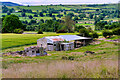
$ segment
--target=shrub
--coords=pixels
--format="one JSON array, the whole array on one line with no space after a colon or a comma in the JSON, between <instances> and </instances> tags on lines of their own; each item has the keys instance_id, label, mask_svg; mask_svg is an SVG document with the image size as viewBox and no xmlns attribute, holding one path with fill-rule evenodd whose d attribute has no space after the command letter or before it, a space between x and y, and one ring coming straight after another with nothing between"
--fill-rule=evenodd
<instances>
[{"instance_id":1,"label":"shrub","mask_svg":"<svg viewBox=\"0 0 120 80\"><path fill-rule=\"evenodd\" d=\"M68 60L74 60L74 56L70 56L69 55Z\"/></svg>"},{"instance_id":2,"label":"shrub","mask_svg":"<svg viewBox=\"0 0 120 80\"><path fill-rule=\"evenodd\" d=\"M28 16L31 20L33 18L31 14L30 16Z\"/></svg>"},{"instance_id":3,"label":"shrub","mask_svg":"<svg viewBox=\"0 0 120 80\"><path fill-rule=\"evenodd\" d=\"M62 56L62 60L74 60L75 57L73 56L67 56L69 57L65 56Z\"/></svg>"},{"instance_id":4,"label":"shrub","mask_svg":"<svg viewBox=\"0 0 120 80\"><path fill-rule=\"evenodd\" d=\"M92 35L93 38L98 38L99 37L97 33L95 32L93 32Z\"/></svg>"},{"instance_id":5,"label":"shrub","mask_svg":"<svg viewBox=\"0 0 120 80\"><path fill-rule=\"evenodd\" d=\"M16 29L15 28L14 33L18 34L22 34L24 31L23 30L19 28L20 29Z\"/></svg>"},{"instance_id":6,"label":"shrub","mask_svg":"<svg viewBox=\"0 0 120 80\"><path fill-rule=\"evenodd\" d=\"M75 26L75 31L79 32L80 29L85 28L84 26Z\"/></svg>"},{"instance_id":7,"label":"shrub","mask_svg":"<svg viewBox=\"0 0 120 80\"><path fill-rule=\"evenodd\" d=\"M61 29L56 32L57 33L66 33L68 32L64 29Z\"/></svg>"},{"instance_id":8,"label":"shrub","mask_svg":"<svg viewBox=\"0 0 120 80\"><path fill-rule=\"evenodd\" d=\"M112 32L104 30L102 33L105 38L109 37L108 36L110 37L114 34Z\"/></svg>"},{"instance_id":9,"label":"shrub","mask_svg":"<svg viewBox=\"0 0 120 80\"><path fill-rule=\"evenodd\" d=\"M112 44L116 45L120 45L120 43L115 42Z\"/></svg>"},{"instance_id":10,"label":"shrub","mask_svg":"<svg viewBox=\"0 0 120 80\"><path fill-rule=\"evenodd\" d=\"M85 28L83 28L79 30L79 33L83 35L82 36L86 37L90 37L89 31Z\"/></svg>"},{"instance_id":11,"label":"shrub","mask_svg":"<svg viewBox=\"0 0 120 80\"><path fill-rule=\"evenodd\" d=\"M103 31L102 33L105 38L108 36L108 32L107 31Z\"/></svg>"},{"instance_id":12,"label":"shrub","mask_svg":"<svg viewBox=\"0 0 120 80\"><path fill-rule=\"evenodd\" d=\"M93 32L92 28L90 27L86 29L90 32Z\"/></svg>"},{"instance_id":13,"label":"shrub","mask_svg":"<svg viewBox=\"0 0 120 80\"><path fill-rule=\"evenodd\" d=\"M38 34L43 34L43 32L40 28L38 31Z\"/></svg>"},{"instance_id":14,"label":"shrub","mask_svg":"<svg viewBox=\"0 0 120 80\"><path fill-rule=\"evenodd\" d=\"M62 60L67 60L68 59L67 56L62 56Z\"/></svg>"},{"instance_id":15,"label":"shrub","mask_svg":"<svg viewBox=\"0 0 120 80\"><path fill-rule=\"evenodd\" d=\"M108 35L110 38L113 34L113 32L109 32Z\"/></svg>"},{"instance_id":16,"label":"shrub","mask_svg":"<svg viewBox=\"0 0 120 80\"><path fill-rule=\"evenodd\" d=\"M34 17L38 17L37 13L36 15L35 13Z\"/></svg>"},{"instance_id":17,"label":"shrub","mask_svg":"<svg viewBox=\"0 0 120 80\"><path fill-rule=\"evenodd\" d=\"M73 29L72 31L68 32L70 33L74 33Z\"/></svg>"},{"instance_id":18,"label":"shrub","mask_svg":"<svg viewBox=\"0 0 120 80\"><path fill-rule=\"evenodd\" d=\"M87 53L83 54L86 56L87 56Z\"/></svg>"},{"instance_id":19,"label":"shrub","mask_svg":"<svg viewBox=\"0 0 120 80\"><path fill-rule=\"evenodd\" d=\"M116 35L120 35L120 28L117 28L113 30L113 34Z\"/></svg>"}]
</instances>

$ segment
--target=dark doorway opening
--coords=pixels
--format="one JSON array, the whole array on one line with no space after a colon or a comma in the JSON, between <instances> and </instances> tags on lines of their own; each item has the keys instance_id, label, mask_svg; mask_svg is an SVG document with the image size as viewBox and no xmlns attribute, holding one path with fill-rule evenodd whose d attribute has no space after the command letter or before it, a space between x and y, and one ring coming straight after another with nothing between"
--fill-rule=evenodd
<instances>
[{"instance_id":1,"label":"dark doorway opening","mask_svg":"<svg viewBox=\"0 0 120 80\"><path fill-rule=\"evenodd\" d=\"M64 45L61 45L61 50L64 50Z\"/></svg>"}]
</instances>

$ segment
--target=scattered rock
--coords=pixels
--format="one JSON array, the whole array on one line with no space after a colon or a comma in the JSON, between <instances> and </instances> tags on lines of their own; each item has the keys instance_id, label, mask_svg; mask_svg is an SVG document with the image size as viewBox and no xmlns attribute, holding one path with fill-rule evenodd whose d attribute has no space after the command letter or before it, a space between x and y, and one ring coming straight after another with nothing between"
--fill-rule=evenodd
<instances>
[{"instance_id":1,"label":"scattered rock","mask_svg":"<svg viewBox=\"0 0 120 80\"><path fill-rule=\"evenodd\" d=\"M102 42L98 41L93 41L93 42L89 44L93 45L100 44Z\"/></svg>"},{"instance_id":2,"label":"scattered rock","mask_svg":"<svg viewBox=\"0 0 120 80\"><path fill-rule=\"evenodd\" d=\"M107 38L100 38L97 40L105 40Z\"/></svg>"},{"instance_id":3,"label":"scattered rock","mask_svg":"<svg viewBox=\"0 0 120 80\"><path fill-rule=\"evenodd\" d=\"M119 40L119 39L115 40L106 40L104 41L113 42L117 42L118 44Z\"/></svg>"},{"instance_id":4,"label":"scattered rock","mask_svg":"<svg viewBox=\"0 0 120 80\"><path fill-rule=\"evenodd\" d=\"M89 51L85 51L84 54L87 53L94 54L96 52Z\"/></svg>"}]
</instances>

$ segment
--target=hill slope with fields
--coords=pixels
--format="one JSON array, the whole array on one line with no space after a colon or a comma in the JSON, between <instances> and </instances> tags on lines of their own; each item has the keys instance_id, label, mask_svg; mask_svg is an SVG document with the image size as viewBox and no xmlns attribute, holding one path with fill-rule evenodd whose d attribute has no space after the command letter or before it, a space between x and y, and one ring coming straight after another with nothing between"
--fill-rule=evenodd
<instances>
[{"instance_id":1,"label":"hill slope with fields","mask_svg":"<svg viewBox=\"0 0 120 80\"><path fill-rule=\"evenodd\" d=\"M2 5L9 6L22 6L24 5L16 4L18 3L8 2L2 2L1 1Z\"/></svg>"}]
</instances>

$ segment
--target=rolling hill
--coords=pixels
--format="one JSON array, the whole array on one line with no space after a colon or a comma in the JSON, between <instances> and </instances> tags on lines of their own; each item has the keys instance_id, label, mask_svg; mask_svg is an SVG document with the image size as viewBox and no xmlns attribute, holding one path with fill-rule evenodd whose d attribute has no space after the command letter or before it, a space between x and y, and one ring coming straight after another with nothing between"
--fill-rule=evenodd
<instances>
[{"instance_id":1,"label":"rolling hill","mask_svg":"<svg viewBox=\"0 0 120 80\"><path fill-rule=\"evenodd\" d=\"M18 3L8 2L7 2L2 2L1 1L2 5L9 6L24 6L19 4Z\"/></svg>"}]
</instances>

